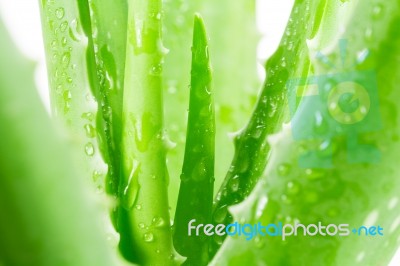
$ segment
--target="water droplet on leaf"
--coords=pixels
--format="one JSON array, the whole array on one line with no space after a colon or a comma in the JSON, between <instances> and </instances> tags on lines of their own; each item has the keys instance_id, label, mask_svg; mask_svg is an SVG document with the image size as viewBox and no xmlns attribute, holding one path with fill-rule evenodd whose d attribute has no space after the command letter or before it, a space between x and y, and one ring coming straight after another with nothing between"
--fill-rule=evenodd
<instances>
[{"instance_id":1,"label":"water droplet on leaf","mask_svg":"<svg viewBox=\"0 0 400 266\"><path fill-rule=\"evenodd\" d=\"M56 8L55 14L58 19L62 19L64 17L65 13L64 9L62 8L58 8L57 10Z\"/></svg>"},{"instance_id":2,"label":"water droplet on leaf","mask_svg":"<svg viewBox=\"0 0 400 266\"><path fill-rule=\"evenodd\" d=\"M286 176L290 173L291 167L289 164L283 163L285 164L280 164L282 165L278 166L278 175L282 176Z\"/></svg>"},{"instance_id":3,"label":"water droplet on leaf","mask_svg":"<svg viewBox=\"0 0 400 266\"><path fill-rule=\"evenodd\" d=\"M158 228L163 227L165 224L165 222L163 218L159 217L155 217L154 219L153 217L152 224L152 225Z\"/></svg>"},{"instance_id":4,"label":"water droplet on leaf","mask_svg":"<svg viewBox=\"0 0 400 266\"><path fill-rule=\"evenodd\" d=\"M144 241L150 243L148 242L153 242L154 240L154 236L153 234L149 232L150 233L145 233L143 236Z\"/></svg>"},{"instance_id":5,"label":"water droplet on leaf","mask_svg":"<svg viewBox=\"0 0 400 266\"><path fill-rule=\"evenodd\" d=\"M94 147L92 143L87 143L85 146L85 152L87 156L93 156L95 151Z\"/></svg>"},{"instance_id":6,"label":"water droplet on leaf","mask_svg":"<svg viewBox=\"0 0 400 266\"><path fill-rule=\"evenodd\" d=\"M237 192L239 188L240 183L239 176L237 175L233 177L229 182L229 187L232 192Z\"/></svg>"}]
</instances>

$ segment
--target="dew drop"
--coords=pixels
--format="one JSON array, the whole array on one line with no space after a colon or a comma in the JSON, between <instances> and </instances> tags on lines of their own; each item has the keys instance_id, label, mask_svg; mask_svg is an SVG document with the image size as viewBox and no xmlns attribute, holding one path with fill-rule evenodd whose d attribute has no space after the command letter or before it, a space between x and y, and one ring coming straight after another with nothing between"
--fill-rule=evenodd
<instances>
[{"instance_id":1,"label":"dew drop","mask_svg":"<svg viewBox=\"0 0 400 266\"><path fill-rule=\"evenodd\" d=\"M95 136L95 130L93 126L89 124L86 124L84 127L86 134L87 137L90 138L94 138Z\"/></svg>"},{"instance_id":2,"label":"dew drop","mask_svg":"<svg viewBox=\"0 0 400 266\"><path fill-rule=\"evenodd\" d=\"M328 216L334 218L332 217L337 217L339 213L339 209L335 207L334 207L328 210Z\"/></svg>"},{"instance_id":3,"label":"dew drop","mask_svg":"<svg viewBox=\"0 0 400 266\"><path fill-rule=\"evenodd\" d=\"M93 156L95 151L94 147L92 143L87 143L85 146L85 152L87 156Z\"/></svg>"},{"instance_id":4,"label":"dew drop","mask_svg":"<svg viewBox=\"0 0 400 266\"><path fill-rule=\"evenodd\" d=\"M229 187L232 192L237 192L239 188L240 183L239 176L237 175L233 177L229 182Z\"/></svg>"},{"instance_id":5,"label":"dew drop","mask_svg":"<svg viewBox=\"0 0 400 266\"><path fill-rule=\"evenodd\" d=\"M264 213L268 202L268 198L264 196L261 196L257 201L255 208L255 215L256 219L260 219Z\"/></svg>"},{"instance_id":6,"label":"dew drop","mask_svg":"<svg viewBox=\"0 0 400 266\"><path fill-rule=\"evenodd\" d=\"M55 10L55 14L58 19L62 19L64 17L65 13L64 9L63 8L59 8Z\"/></svg>"},{"instance_id":7,"label":"dew drop","mask_svg":"<svg viewBox=\"0 0 400 266\"><path fill-rule=\"evenodd\" d=\"M296 181L292 181L287 184L287 194L291 195L295 195L299 193L300 191L300 186Z\"/></svg>"},{"instance_id":8,"label":"dew drop","mask_svg":"<svg viewBox=\"0 0 400 266\"><path fill-rule=\"evenodd\" d=\"M65 90L63 94L63 97L64 101L68 102L69 101L72 99L72 95L70 91L69 90Z\"/></svg>"},{"instance_id":9,"label":"dew drop","mask_svg":"<svg viewBox=\"0 0 400 266\"><path fill-rule=\"evenodd\" d=\"M68 52L67 52L63 54L62 59L62 63L65 69L66 68L69 66L71 58L71 54Z\"/></svg>"},{"instance_id":10,"label":"dew drop","mask_svg":"<svg viewBox=\"0 0 400 266\"><path fill-rule=\"evenodd\" d=\"M64 114L67 114L69 112L71 105L69 101L66 101L64 104ZM72 122L70 120L66 122L69 124Z\"/></svg>"},{"instance_id":11,"label":"dew drop","mask_svg":"<svg viewBox=\"0 0 400 266\"><path fill-rule=\"evenodd\" d=\"M101 177L101 175L96 169L94 172L93 170L92 178L94 182L98 182L100 177Z\"/></svg>"},{"instance_id":12,"label":"dew drop","mask_svg":"<svg viewBox=\"0 0 400 266\"><path fill-rule=\"evenodd\" d=\"M152 233L148 232L149 233L145 233L143 236L144 241L149 243L154 241L154 235Z\"/></svg>"},{"instance_id":13,"label":"dew drop","mask_svg":"<svg viewBox=\"0 0 400 266\"><path fill-rule=\"evenodd\" d=\"M81 35L81 29L80 29L78 21L75 19L71 21L71 24L69 30L69 37L74 41L78 42L82 39L80 37Z\"/></svg>"},{"instance_id":14,"label":"dew drop","mask_svg":"<svg viewBox=\"0 0 400 266\"><path fill-rule=\"evenodd\" d=\"M288 205L292 204L292 202L291 198L286 195L287 194L282 194L281 197L281 201L286 204Z\"/></svg>"},{"instance_id":15,"label":"dew drop","mask_svg":"<svg viewBox=\"0 0 400 266\"><path fill-rule=\"evenodd\" d=\"M287 48L290 52L293 48L293 42L289 42L287 46Z\"/></svg>"},{"instance_id":16,"label":"dew drop","mask_svg":"<svg viewBox=\"0 0 400 266\"><path fill-rule=\"evenodd\" d=\"M174 86L169 86L167 90L169 94L173 94L172 95L177 93L177 88Z\"/></svg>"},{"instance_id":17,"label":"dew drop","mask_svg":"<svg viewBox=\"0 0 400 266\"><path fill-rule=\"evenodd\" d=\"M57 61L59 57L59 56L56 52L54 53L53 53L52 57L52 61L55 63L57 63Z\"/></svg>"},{"instance_id":18,"label":"dew drop","mask_svg":"<svg viewBox=\"0 0 400 266\"><path fill-rule=\"evenodd\" d=\"M68 23L69 22L65 21L61 23L59 28L61 32L65 32L68 27Z\"/></svg>"},{"instance_id":19,"label":"dew drop","mask_svg":"<svg viewBox=\"0 0 400 266\"><path fill-rule=\"evenodd\" d=\"M152 221L152 225L158 228L163 227L165 224L165 222L163 218L159 217L154 217Z\"/></svg>"},{"instance_id":20,"label":"dew drop","mask_svg":"<svg viewBox=\"0 0 400 266\"><path fill-rule=\"evenodd\" d=\"M256 247L260 249L264 247L265 243L265 242L260 236L256 236L254 240L255 244Z\"/></svg>"},{"instance_id":21,"label":"dew drop","mask_svg":"<svg viewBox=\"0 0 400 266\"><path fill-rule=\"evenodd\" d=\"M222 245L222 244L224 240L224 239L223 237L218 235L214 235L213 238L213 239L217 245Z\"/></svg>"},{"instance_id":22,"label":"dew drop","mask_svg":"<svg viewBox=\"0 0 400 266\"><path fill-rule=\"evenodd\" d=\"M140 229L144 229L145 228L145 224L143 223L139 223L138 226Z\"/></svg>"},{"instance_id":23,"label":"dew drop","mask_svg":"<svg viewBox=\"0 0 400 266\"><path fill-rule=\"evenodd\" d=\"M220 223L224 222L224 221L226 217L228 212L227 207L227 205L224 205L220 207L215 211L214 216L214 220L216 223Z\"/></svg>"},{"instance_id":24,"label":"dew drop","mask_svg":"<svg viewBox=\"0 0 400 266\"><path fill-rule=\"evenodd\" d=\"M96 191L97 194L101 194L105 191L104 190L103 186L99 185L98 184Z\"/></svg>"},{"instance_id":25,"label":"dew drop","mask_svg":"<svg viewBox=\"0 0 400 266\"><path fill-rule=\"evenodd\" d=\"M381 17L383 12L382 13L383 9L383 6L380 4L376 4L378 5L374 6L372 13L372 17L375 19L377 19Z\"/></svg>"},{"instance_id":26,"label":"dew drop","mask_svg":"<svg viewBox=\"0 0 400 266\"><path fill-rule=\"evenodd\" d=\"M156 64L158 65L154 65L151 69L149 73L152 76L160 76L162 72L162 65L160 64Z\"/></svg>"},{"instance_id":27,"label":"dew drop","mask_svg":"<svg viewBox=\"0 0 400 266\"><path fill-rule=\"evenodd\" d=\"M205 55L206 59L209 59L209 49L207 45L205 48Z\"/></svg>"},{"instance_id":28,"label":"dew drop","mask_svg":"<svg viewBox=\"0 0 400 266\"><path fill-rule=\"evenodd\" d=\"M270 107L268 111L268 116L272 118L276 113L278 109L277 103L273 100L271 101L270 102Z\"/></svg>"},{"instance_id":29,"label":"dew drop","mask_svg":"<svg viewBox=\"0 0 400 266\"><path fill-rule=\"evenodd\" d=\"M165 150L170 150L174 149L177 145L176 143L171 140L167 134L164 134L161 139L162 139L164 146L167 149Z\"/></svg>"},{"instance_id":30,"label":"dew drop","mask_svg":"<svg viewBox=\"0 0 400 266\"><path fill-rule=\"evenodd\" d=\"M62 92L62 86L60 83L56 88L56 92L57 94L61 94Z\"/></svg>"},{"instance_id":31,"label":"dew drop","mask_svg":"<svg viewBox=\"0 0 400 266\"><path fill-rule=\"evenodd\" d=\"M110 120L112 116L112 110L111 106L107 106L109 105L105 106L102 108L103 116L106 120Z\"/></svg>"},{"instance_id":32,"label":"dew drop","mask_svg":"<svg viewBox=\"0 0 400 266\"><path fill-rule=\"evenodd\" d=\"M278 168L278 175L282 176L286 176L290 173L291 167L289 164L284 163L284 164L279 165Z\"/></svg>"},{"instance_id":33,"label":"dew drop","mask_svg":"<svg viewBox=\"0 0 400 266\"><path fill-rule=\"evenodd\" d=\"M48 22L49 26L49 27L53 32L54 30L54 21L50 19Z\"/></svg>"},{"instance_id":34,"label":"dew drop","mask_svg":"<svg viewBox=\"0 0 400 266\"><path fill-rule=\"evenodd\" d=\"M64 36L61 41L62 46L65 47L67 44L67 40Z\"/></svg>"},{"instance_id":35,"label":"dew drop","mask_svg":"<svg viewBox=\"0 0 400 266\"><path fill-rule=\"evenodd\" d=\"M306 169L305 172L307 178L311 180L315 180L323 177L324 176L324 172L321 170L313 169L315 170L311 169Z\"/></svg>"},{"instance_id":36,"label":"dew drop","mask_svg":"<svg viewBox=\"0 0 400 266\"><path fill-rule=\"evenodd\" d=\"M129 176L127 182L123 191L122 202L123 206L127 209L131 209L133 207L137 197L139 190L139 186L138 181L140 169L140 164L137 160L133 160ZM138 210L142 209L141 208L141 205L137 205L134 207Z\"/></svg>"},{"instance_id":37,"label":"dew drop","mask_svg":"<svg viewBox=\"0 0 400 266\"><path fill-rule=\"evenodd\" d=\"M366 40L368 41L372 40L373 36L373 32L371 28L369 27L365 30L365 34L364 35Z\"/></svg>"},{"instance_id":38,"label":"dew drop","mask_svg":"<svg viewBox=\"0 0 400 266\"><path fill-rule=\"evenodd\" d=\"M319 134L323 134L327 132L329 128L329 126L328 124L322 115L321 112L316 112L315 117L315 121L314 128L315 132L319 135Z\"/></svg>"},{"instance_id":39,"label":"dew drop","mask_svg":"<svg viewBox=\"0 0 400 266\"><path fill-rule=\"evenodd\" d=\"M92 121L93 119L93 113L89 112L85 113L83 113L81 117L84 119L89 120L87 121Z\"/></svg>"}]
</instances>

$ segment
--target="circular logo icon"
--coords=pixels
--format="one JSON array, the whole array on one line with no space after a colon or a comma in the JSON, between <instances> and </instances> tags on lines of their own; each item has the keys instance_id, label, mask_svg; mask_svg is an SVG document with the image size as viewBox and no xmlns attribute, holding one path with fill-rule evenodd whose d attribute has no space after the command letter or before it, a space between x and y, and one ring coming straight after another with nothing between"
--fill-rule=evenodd
<instances>
[{"instance_id":1,"label":"circular logo icon","mask_svg":"<svg viewBox=\"0 0 400 266\"><path fill-rule=\"evenodd\" d=\"M330 114L334 119L340 123L348 125L355 124L360 122L368 115L370 108L371 103L369 94L365 88L359 84L354 82L344 82L339 84L331 90L328 96L328 109Z\"/></svg>"}]
</instances>

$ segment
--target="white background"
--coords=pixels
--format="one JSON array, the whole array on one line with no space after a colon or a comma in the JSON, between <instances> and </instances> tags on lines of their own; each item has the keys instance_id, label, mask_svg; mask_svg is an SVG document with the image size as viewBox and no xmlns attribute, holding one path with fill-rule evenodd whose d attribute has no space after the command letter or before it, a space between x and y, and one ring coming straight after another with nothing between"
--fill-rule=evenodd
<instances>
[{"instance_id":1,"label":"white background","mask_svg":"<svg viewBox=\"0 0 400 266\"><path fill-rule=\"evenodd\" d=\"M36 80L40 95L47 108L49 105L48 88L45 61L38 4L40 0L0 0L0 15L4 20L16 44L25 55L38 63L36 73ZM259 29L263 36L261 40L258 54L261 62L273 53L276 48L283 33L284 28L288 19L293 0L258 0L258 21ZM389 266L400 266L400 250L399 250Z\"/></svg>"}]
</instances>

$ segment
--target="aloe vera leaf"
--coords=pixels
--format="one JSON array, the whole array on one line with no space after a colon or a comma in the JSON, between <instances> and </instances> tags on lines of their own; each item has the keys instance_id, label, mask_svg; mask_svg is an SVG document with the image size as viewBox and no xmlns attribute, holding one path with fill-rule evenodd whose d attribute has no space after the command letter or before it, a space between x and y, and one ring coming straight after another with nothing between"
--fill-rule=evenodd
<instances>
[{"instance_id":1,"label":"aloe vera leaf","mask_svg":"<svg viewBox=\"0 0 400 266\"><path fill-rule=\"evenodd\" d=\"M188 236L188 224L190 220L196 219L196 223L206 224L211 222L211 217L213 197L214 173L215 147L215 119L212 86L212 78L208 42L204 22L200 16L196 15L194 21L193 45L192 50L192 63L190 97L189 112L185 154L181 178L181 183L174 223L174 247L183 256L187 257L187 265L207 265L209 260L208 251L208 237L204 235L196 236Z\"/></svg>"},{"instance_id":2,"label":"aloe vera leaf","mask_svg":"<svg viewBox=\"0 0 400 266\"><path fill-rule=\"evenodd\" d=\"M96 119L97 115L97 104L95 98L98 91L94 65L93 48L88 37L91 33L90 20L85 14L87 6L86 1L41 0L40 4L44 42L50 90L50 95L52 114L69 129L69 134L75 146L85 154L86 159L81 162L82 166L86 171L88 176L92 176L100 190L103 190L104 179L100 178L107 170L100 153L97 137Z\"/></svg>"},{"instance_id":3,"label":"aloe vera leaf","mask_svg":"<svg viewBox=\"0 0 400 266\"><path fill-rule=\"evenodd\" d=\"M251 115L260 83L256 69L257 62L256 57L256 50L258 39L256 32L256 26L254 0L248 1L244 0L234 1L222 0L217 2L209 0L198 1L164 0L164 27L165 33L164 42L169 51L165 58L164 77L166 124L167 132L172 142L176 143L176 147L168 151L167 157L171 180L171 184L169 189L171 209L173 215L176 204L178 189L179 177L181 172L184 155L186 128L186 117L181 115L187 111L187 102L190 100L186 90L190 83L190 77L182 74L190 71L190 48L192 44L192 19L195 12L200 12L209 25L208 34L210 38L210 53L213 54L214 82L215 86L218 90L215 95L216 113L216 124L218 129L216 133L216 161L215 170L216 186L220 185L225 175L233 156L234 148L228 136L229 132L234 132L243 127L243 121ZM220 25L230 25L224 28Z\"/></svg>"},{"instance_id":4,"label":"aloe vera leaf","mask_svg":"<svg viewBox=\"0 0 400 266\"><path fill-rule=\"evenodd\" d=\"M171 215L174 215L177 204L179 190L180 176L182 169L182 163L184 159L187 116L182 114L187 114L187 104L189 100L188 88L190 84L190 77L184 73L190 73L191 65L191 55L190 51L192 43L193 33L193 16L197 8L192 7L198 5L200 1L163 0L164 11L163 15L164 39L164 43L167 48L168 53L165 58L163 73L164 80L163 85L165 108L165 117L166 133L172 145L167 153L168 169L170 175L169 198L171 209Z\"/></svg>"},{"instance_id":5,"label":"aloe vera leaf","mask_svg":"<svg viewBox=\"0 0 400 266\"><path fill-rule=\"evenodd\" d=\"M228 211L228 207L241 202L246 198L255 186L265 167L270 149L267 139L269 135L279 130L283 122L287 117L285 106L287 99L286 83L290 78L307 75L310 70L310 65L306 40L311 34L314 21L309 12L313 4L309 1L296 1L292 11L291 16L284 35L276 52L266 61L266 78L264 86L253 114L248 124L234 139L235 147L235 155L230 169L215 199L213 215L213 219L215 223L223 223L227 224L233 219ZM217 244L221 244L221 239L215 238Z\"/></svg>"},{"instance_id":6,"label":"aloe vera leaf","mask_svg":"<svg viewBox=\"0 0 400 266\"><path fill-rule=\"evenodd\" d=\"M362 226L380 225L383 229L384 236L378 237L357 236L352 233L346 237L301 236L288 238L283 242L279 236L257 237L251 241L247 241L242 238L229 238L224 244L212 265L239 265L243 262L256 264L260 262L273 265L387 265L400 244L399 214L400 210L398 193L400 186L398 179L399 172L396 159L400 151L398 137L400 132L399 107L397 100L400 92L397 87L400 81L398 61L400 57L400 35L398 26L400 19L400 6L398 1L357 1L341 4L343 11L338 14L341 20L336 20L335 25L341 25L342 32L323 30L310 42L311 52L316 48L326 53L326 58L336 66L340 66L343 53L333 45L340 39L348 39L347 62L357 62L347 76L347 81L365 85L374 83L372 78L377 77L377 95L371 95L371 101L378 99L382 126L377 125L371 130L360 134L359 143L372 145L380 151L380 158L375 162L353 164L348 161L356 158L349 156L349 152L354 152L346 143L347 136L338 137L330 140L323 150L331 151L327 156L332 156L333 168L327 169L305 169L299 166L299 160L304 153L315 149L316 145L309 141L294 141L291 131L308 116L312 103L304 100L291 124L271 139L272 153L264 176L247 200L232 209L235 219L248 223L260 222L264 224L281 222L292 223L296 221L305 224L322 222L322 224L350 224L350 229ZM314 62L316 75L328 75L327 86L343 81L343 76L334 69L318 62ZM331 128L330 117L324 117L320 124L330 133L335 133L336 128ZM324 160L327 154L319 153L318 160ZM364 152L369 158L373 158L374 152ZM367 70L374 70L368 75L359 75ZM329 36L318 36L323 34L336 36L329 42ZM365 51L369 51L369 57L365 56ZM322 130L319 125L314 130Z\"/></svg>"},{"instance_id":7,"label":"aloe vera leaf","mask_svg":"<svg viewBox=\"0 0 400 266\"><path fill-rule=\"evenodd\" d=\"M90 187L90 183L84 179L84 173L76 162L79 155L73 153L52 123L45 110L35 88L33 77L34 64L26 60L15 48L1 20L0 23L0 55L1 59L0 64L0 122L2 126L0 133L0 233L0 265L71 265L122 265L113 249L108 246L102 223L101 207L95 203L96 197Z\"/></svg>"},{"instance_id":8,"label":"aloe vera leaf","mask_svg":"<svg viewBox=\"0 0 400 266\"><path fill-rule=\"evenodd\" d=\"M127 0L108 1L102 0L89 0L86 9L86 17L90 17L91 34L89 37L93 48L94 58L91 62L95 61L95 66L89 66L97 71L91 75L98 77L92 82L97 82L99 89L96 99L99 105L99 111L97 115L97 126L99 135L101 152L104 159L108 166L106 181L106 192L115 198L118 198L118 188L120 180L121 157L122 119L122 108L125 67L126 45L127 27L128 5ZM117 231L118 206L114 206L111 213L111 220Z\"/></svg>"},{"instance_id":9,"label":"aloe vera leaf","mask_svg":"<svg viewBox=\"0 0 400 266\"><path fill-rule=\"evenodd\" d=\"M161 28L161 11L162 5L160 0L143 1L133 0L128 2L129 8L125 84L123 100L122 133L122 175L119 192L122 206L119 211L118 228L121 235L120 248L125 257L132 261L148 265L158 265L173 264L174 254L168 206L168 174L166 166L166 148L164 144L163 120L162 81L161 75L163 58Z\"/></svg>"},{"instance_id":10,"label":"aloe vera leaf","mask_svg":"<svg viewBox=\"0 0 400 266\"><path fill-rule=\"evenodd\" d=\"M102 0L89 0L90 18L92 32L91 36L93 45L94 55L96 63L96 67L90 66L97 70L97 81L99 85L99 92L96 96L98 102L101 110L98 114L98 125L101 142L102 152L104 158L108 165L107 184L107 191L112 195L116 196L118 189L120 169L120 152L122 113L122 101L124 80L126 48L127 20L128 10L127 0L110 1Z\"/></svg>"},{"instance_id":11,"label":"aloe vera leaf","mask_svg":"<svg viewBox=\"0 0 400 266\"><path fill-rule=\"evenodd\" d=\"M229 168L236 149L232 144L232 140L230 136L244 127L246 122L253 112L257 97L258 92L261 86L261 80L258 76L257 65L257 48L259 41L259 35L256 24L256 0L241 0L237 1L223 0L218 2L219 9L215 7L216 2L209 0L202 3L201 11L206 21L210 21L208 28L210 39L210 52L213 56L213 65L215 93L217 125L217 129L216 166L216 186L220 187ZM227 25L225 28L220 25Z\"/></svg>"}]
</instances>

